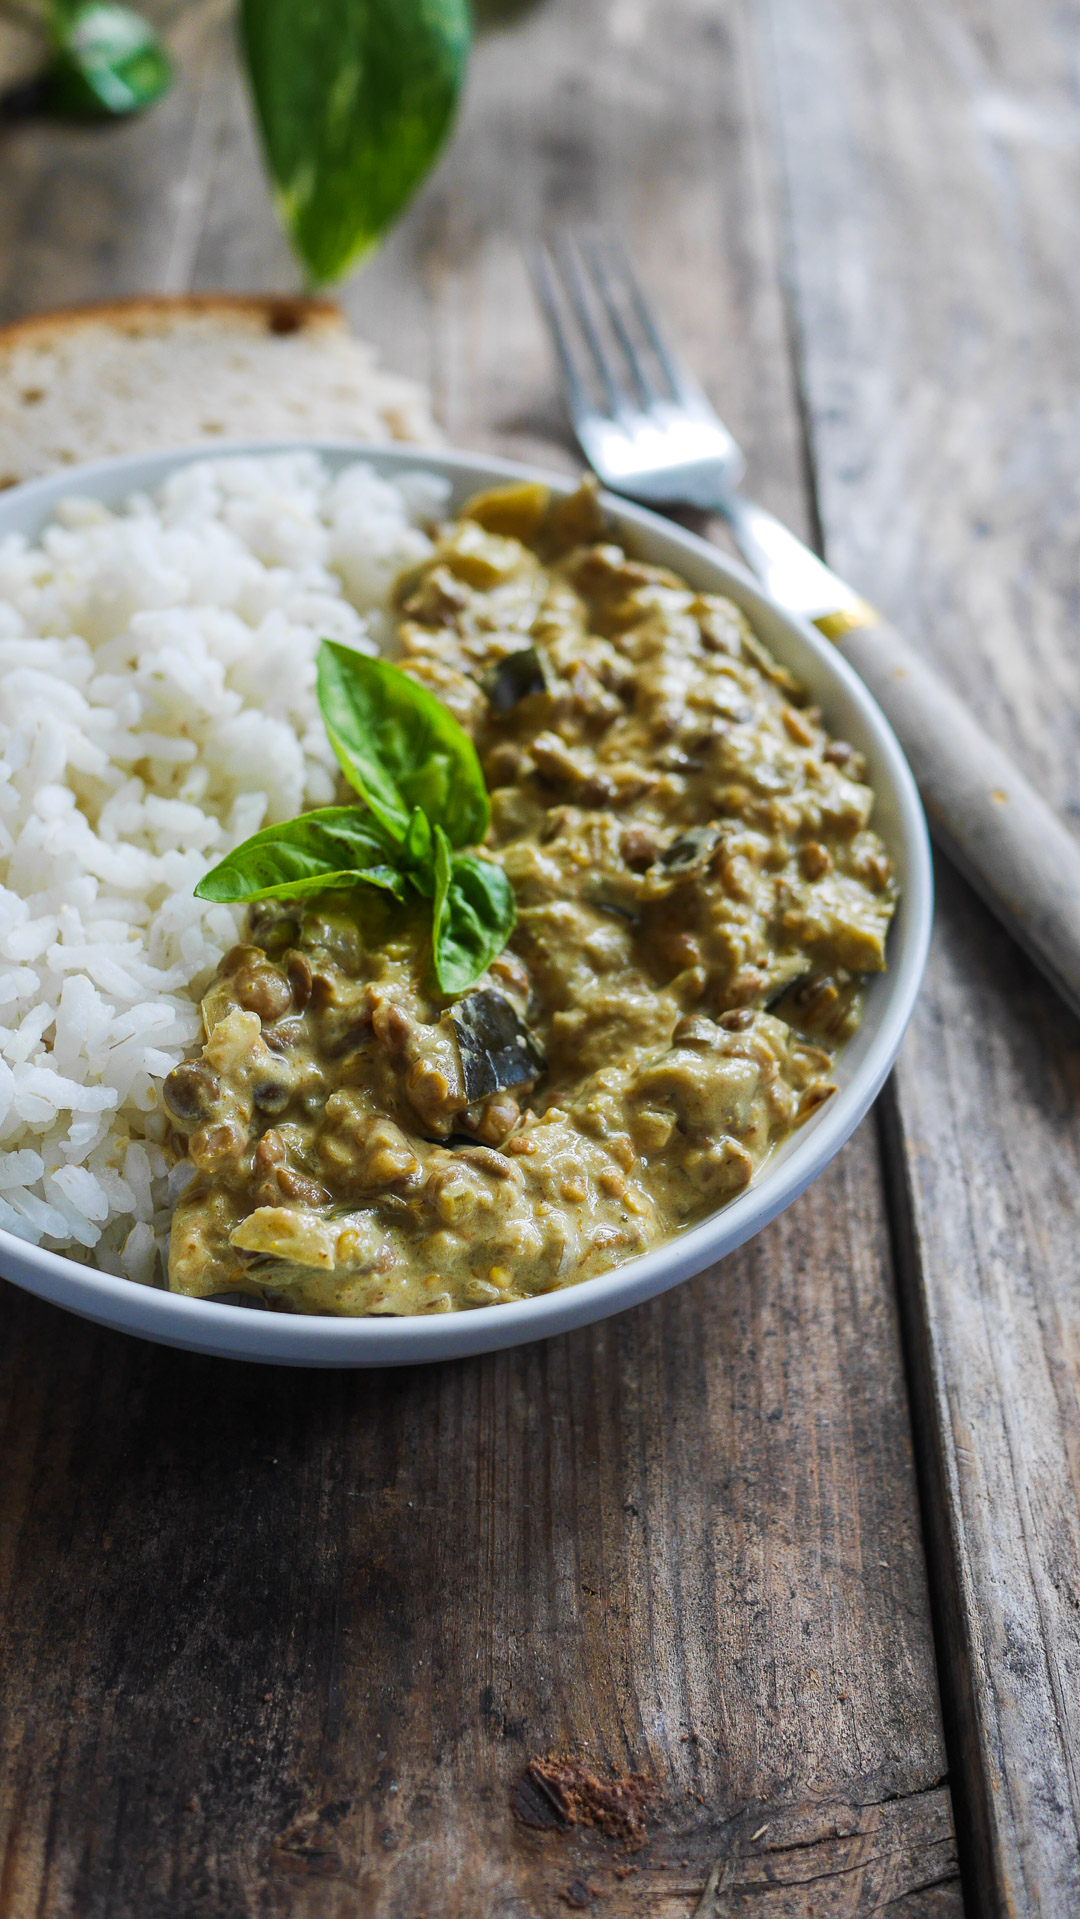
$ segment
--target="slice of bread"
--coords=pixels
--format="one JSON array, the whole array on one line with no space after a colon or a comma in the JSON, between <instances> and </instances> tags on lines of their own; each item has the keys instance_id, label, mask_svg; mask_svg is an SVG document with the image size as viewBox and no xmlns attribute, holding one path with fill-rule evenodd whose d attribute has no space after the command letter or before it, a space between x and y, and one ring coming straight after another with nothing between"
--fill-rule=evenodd
<instances>
[{"instance_id":1,"label":"slice of bread","mask_svg":"<svg viewBox=\"0 0 1080 1919\"><path fill-rule=\"evenodd\" d=\"M210 294L138 298L47 313L0 329L0 488L80 462L206 440L303 437L434 442L441 437L430 414L428 394L420 385L379 368L373 348L350 334L340 309L330 302L259 295Z\"/></svg>"}]
</instances>

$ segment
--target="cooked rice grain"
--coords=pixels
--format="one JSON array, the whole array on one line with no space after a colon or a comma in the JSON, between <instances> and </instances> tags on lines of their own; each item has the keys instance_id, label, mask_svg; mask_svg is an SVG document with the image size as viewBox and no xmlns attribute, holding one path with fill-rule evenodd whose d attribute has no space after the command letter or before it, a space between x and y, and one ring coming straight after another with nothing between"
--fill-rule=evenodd
<instances>
[{"instance_id":1,"label":"cooked rice grain","mask_svg":"<svg viewBox=\"0 0 1080 1919\"><path fill-rule=\"evenodd\" d=\"M0 542L0 1225L23 1239L88 1257L109 1271L148 1283L160 1276L172 1200L159 1085L199 1033L199 998L239 927L238 910L197 901L192 890L206 869L258 828L335 798L335 766L314 699L314 659L321 637L374 652L387 636L386 597L395 574L430 550L420 524L444 505L445 483L422 473L388 484L360 460L333 478L314 455L204 460L179 470L153 499L139 495L114 512L87 498L71 498L36 544L12 535Z\"/></svg>"}]
</instances>

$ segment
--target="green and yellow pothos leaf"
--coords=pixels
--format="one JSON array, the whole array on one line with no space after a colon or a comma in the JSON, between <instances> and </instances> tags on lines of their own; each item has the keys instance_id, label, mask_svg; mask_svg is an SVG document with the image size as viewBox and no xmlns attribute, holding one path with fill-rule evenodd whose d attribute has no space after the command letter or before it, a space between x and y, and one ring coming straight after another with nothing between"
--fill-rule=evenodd
<instances>
[{"instance_id":1,"label":"green and yellow pothos leaf","mask_svg":"<svg viewBox=\"0 0 1080 1919\"><path fill-rule=\"evenodd\" d=\"M273 0L241 0L241 28L249 75L266 158L282 222L314 285L336 281L377 243L427 173L449 130L465 72L470 36L469 0Z\"/></svg>"},{"instance_id":2,"label":"green and yellow pothos leaf","mask_svg":"<svg viewBox=\"0 0 1080 1919\"><path fill-rule=\"evenodd\" d=\"M52 60L44 75L43 96L49 110L75 118L107 118L128 116L154 103L170 86L173 75L171 59L149 22L132 7L105 0L55 0L48 15Z\"/></svg>"}]
</instances>

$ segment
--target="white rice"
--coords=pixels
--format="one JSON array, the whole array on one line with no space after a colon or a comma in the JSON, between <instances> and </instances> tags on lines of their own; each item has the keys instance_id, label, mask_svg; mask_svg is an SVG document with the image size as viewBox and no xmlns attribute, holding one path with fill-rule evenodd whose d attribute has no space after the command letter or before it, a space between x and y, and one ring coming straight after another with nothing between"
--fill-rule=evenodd
<instances>
[{"instance_id":1,"label":"white rice","mask_svg":"<svg viewBox=\"0 0 1080 1919\"><path fill-rule=\"evenodd\" d=\"M389 484L360 460L333 479L314 455L296 454L200 461L181 470L154 497L136 496L119 512L73 497L35 545L15 535L0 540L0 1228L146 1283L161 1278L171 1200L159 1085L200 1034L198 1000L240 927L240 910L196 901L192 889L206 869L259 827L335 799L335 766L314 699L314 657L323 636L372 653L387 639L386 595L396 573L431 550L421 525L445 506L445 482L424 473Z\"/></svg>"}]
</instances>

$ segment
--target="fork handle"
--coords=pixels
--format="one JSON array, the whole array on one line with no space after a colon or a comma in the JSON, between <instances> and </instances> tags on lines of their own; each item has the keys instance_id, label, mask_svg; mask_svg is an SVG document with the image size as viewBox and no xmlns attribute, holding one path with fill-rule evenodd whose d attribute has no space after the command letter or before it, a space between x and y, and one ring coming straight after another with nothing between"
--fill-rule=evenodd
<instances>
[{"instance_id":1,"label":"fork handle","mask_svg":"<svg viewBox=\"0 0 1080 1919\"><path fill-rule=\"evenodd\" d=\"M979 725L961 701L891 625L880 621L847 631L838 641L841 651L877 699L905 751L921 793L934 837L1075 1012L1080 1016L1080 845L1007 755Z\"/></svg>"}]
</instances>

